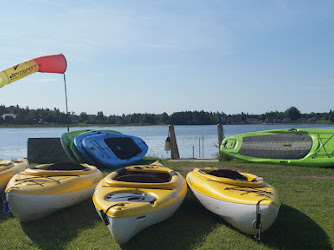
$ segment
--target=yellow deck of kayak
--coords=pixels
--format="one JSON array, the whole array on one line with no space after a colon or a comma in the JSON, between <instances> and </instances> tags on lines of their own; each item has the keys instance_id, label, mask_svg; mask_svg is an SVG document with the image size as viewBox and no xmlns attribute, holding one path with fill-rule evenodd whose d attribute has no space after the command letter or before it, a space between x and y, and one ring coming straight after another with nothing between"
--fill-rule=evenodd
<instances>
[{"instance_id":1,"label":"yellow deck of kayak","mask_svg":"<svg viewBox=\"0 0 334 250\"><path fill-rule=\"evenodd\" d=\"M6 192L15 192L24 194L43 195L66 193L73 192L85 189L95 185L102 179L102 173L95 166L91 166L86 164L82 164L85 168L85 170L70 170L66 171L58 170L46 170L51 164L44 164L38 166L35 168L29 168L14 176L7 185Z\"/></svg>"},{"instance_id":2,"label":"yellow deck of kayak","mask_svg":"<svg viewBox=\"0 0 334 250\"><path fill-rule=\"evenodd\" d=\"M94 206L99 210L107 211L107 215L111 217L124 218L138 215L151 212L163 208L172 204L178 200L174 197L183 197L186 195L187 189L186 183L183 177L179 173L175 172L170 181L162 183L147 183L133 182L117 181L118 172L112 172L103 179L97 186L93 198ZM125 192L143 193L155 197L156 201L153 203L147 202L107 201L106 196L112 193L123 193ZM170 174L174 170L164 167L161 163L156 162L150 165L131 166L126 168L127 171L141 171L155 173L166 173Z\"/></svg>"},{"instance_id":3,"label":"yellow deck of kayak","mask_svg":"<svg viewBox=\"0 0 334 250\"><path fill-rule=\"evenodd\" d=\"M204 169L195 168L192 172L188 173L186 179L188 184L193 189L207 196L220 200L237 203L244 204L257 204L258 201L264 199L260 204L267 205L274 205L278 207L280 206L280 204L277 193L273 187L262 180L255 182L251 182L258 176L248 173L239 173L246 177L247 177L247 181L235 180L227 178L218 177L208 174L210 172L218 169L209 167Z\"/></svg>"},{"instance_id":4,"label":"yellow deck of kayak","mask_svg":"<svg viewBox=\"0 0 334 250\"><path fill-rule=\"evenodd\" d=\"M15 161L7 160L1 160L0 163L0 186L4 188L2 189L5 189L5 187L9 181L15 174L20 172L27 168L29 166L27 158L21 158L23 159L13 160ZM0 190L0 192L2 191L4 190Z\"/></svg>"}]
</instances>

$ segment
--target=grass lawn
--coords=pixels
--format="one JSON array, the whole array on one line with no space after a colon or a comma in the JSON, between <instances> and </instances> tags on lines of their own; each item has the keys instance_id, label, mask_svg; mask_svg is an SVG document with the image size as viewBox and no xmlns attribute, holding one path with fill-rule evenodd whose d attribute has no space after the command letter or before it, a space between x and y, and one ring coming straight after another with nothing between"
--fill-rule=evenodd
<instances>
[{"instance_id":1,"label":"grass lawn","mask_svg":"<svg viewBox=\"0 0 334 250\"><path fill-rule=\"evenodd\" d=\"M114 242L109 230L98 216L90 199L80 204L57 212L41 220L28 223L21 223L11 215L0 214L0 249L160 249L298 249L334 249L334 168L299 167L262 164L247 163L236 160L217 162L170 162L166 160L161 160L165 166L176 170L185 175L195 167L206 166L215 166L248 172L264 177L266 181L274 186L278 191L282 204L277 219L270 229L262 234L260 242L255 242L251 236L244 235L232 227L218 216L201 207L193 198L189 190L182 205L174 215L165 221L145 229L124 245L120 246ZM145 159L141 163L153 163L152 159ZM106 175L112 169L101 169Z\"/></svg>"}]
</instances>

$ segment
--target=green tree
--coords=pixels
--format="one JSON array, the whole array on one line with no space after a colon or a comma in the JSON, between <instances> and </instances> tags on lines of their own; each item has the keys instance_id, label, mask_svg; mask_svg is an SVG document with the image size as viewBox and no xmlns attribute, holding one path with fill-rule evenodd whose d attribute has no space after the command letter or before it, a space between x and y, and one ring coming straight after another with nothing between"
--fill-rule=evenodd
<instances>
[{"instance_id":1,"label":"green tree","mask_svg":"<svg viewBox=\"0 0 334 250\"><path fill-rule=\"evenodd\" d=\"M292 107L289 108L284 112L286 117L289 118L291 118L292 121L296 121L297 120L301 117L301 113L300 112L297 108L292 106Z\"/></svg>"},{"instance_id":2,"label":"green tree","mask_svg":"<svg viewBox=\"0 0 334 250\"><path fill-rule=\"evenodd\" d=\"M169 117L167 113L165 112L161 114L158 119L158 122L165 124L167 124L169 121Z\"/></svg>"},{"instance_id":3,"label":"green tree","mask_svg":"<svg viewBox=\"0 0 334 250\"><path fill-rule=\"evenodd\" d=\"M329 121L334 122L334 113L331 109L328 116Z\"/></svg>"},{"instance_id":4,"label":"green tree","mask_svg":"<svg viewBox=\"0 0 334 250\"><path fill-rule=\"evenodd\" d=\"M85 112L81 112L79 116L78 122L79 121L81 123L88 123L88 118L89 120L87 113Z\"/></svg>"},{"instance_id":5,"label":"green tree","mask_svg":"<svg viewBox=\"0 0 334 250\"><path fill-rule=\"evenodd\" d=\"M96 122L102 124L104 123L104 119L105 117L102 111L98 111L97 113Z\"/></svg>"}]
</instances>

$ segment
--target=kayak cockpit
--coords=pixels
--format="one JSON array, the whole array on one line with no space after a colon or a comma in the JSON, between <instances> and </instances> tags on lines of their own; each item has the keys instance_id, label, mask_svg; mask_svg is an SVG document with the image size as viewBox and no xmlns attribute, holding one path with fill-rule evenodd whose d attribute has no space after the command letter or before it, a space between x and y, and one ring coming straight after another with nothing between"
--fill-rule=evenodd
<instances>
[{"instance_id":1,"label":"kayak cockpit","mask_svg":"<svg viewBox=\"0 0 334 250\"><path fill-rule=\"evenodd\" d=\"M218 169L211 171L206 174L212 175L218 177L227 178L235 180L246 181L248 180L246 176L243 175L236 171L228 169Z\"/></svg>"},{"instance_id":2,"label":"kayak cockpit","mask_svg":"<svg viewBox=\"0 0 334 250\"><path fill-rule=\"evenodd\" d=\"M207 168L201 168L203 169L196 168L194 169L194 173L208 180L213 181L220 182L232 185L251 187L263 187L267 184L266 183L261 177L248 173L243 173L228 169L220 169L209 167Z\"/></svg>"},{"instance_id":3,"label":"kayak cockpit","mask_svg":"<svg viewBox=\"0 0 334 250\"><path fill-rule=\"evenodd\" d=\"M165 167L155 166L136 166L126 167L119 169L109 175L104 181L107 186L132 187L152 188L171 189L175 188L179 184L180 178L178 174L174 171Z\"/></svg>"},{"instance_id":4,"label":"kayak cockpit","mask_svg":"<svg viewBox=\"0 0 334 250\"><path fill-rule=\"evenodd\" d=\"M120 181L130 182L151 183L164 183L168 182L172 179L172 175L170 173L162 172L158 172L138 171L126 171L125 169L121 169L123 170L119 171L118 175L115 179L115 180Z\"/></svg>"},{"instance_id":5,"label":"kayak cockpit","mask_svg":"<svg viewBox=\"0 0 334 250\"><path fill-rule=\"evenodd\" d=\"M84 175L92 173L97 171L97 167L86 164L81 164L74 162L57 162L59 163L45 164L44 164L34 167L27 168L25 171L26 174L42 176L47 175L53 176L64 175Z\"/></svg>"}]
</instances>

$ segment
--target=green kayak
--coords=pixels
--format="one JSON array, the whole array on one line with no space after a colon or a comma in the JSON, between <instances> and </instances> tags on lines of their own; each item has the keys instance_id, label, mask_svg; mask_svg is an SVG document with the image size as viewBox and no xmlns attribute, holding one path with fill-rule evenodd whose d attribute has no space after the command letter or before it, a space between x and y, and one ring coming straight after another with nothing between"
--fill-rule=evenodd
<instances>
[{"instance_id":1,"label":"green kayak","mask_svg":"<svg viewBox=\"0 0 334 250\"><path fill-rule=\"evenodd\" d=\"M247 133L231 136L224 139L221 145L220 150L222 153L230 156L236 158L251 162L256 162L305 166L334 166L334 129L278 129L276 130L271 130Z\"/></svg>"}]
</instances>

